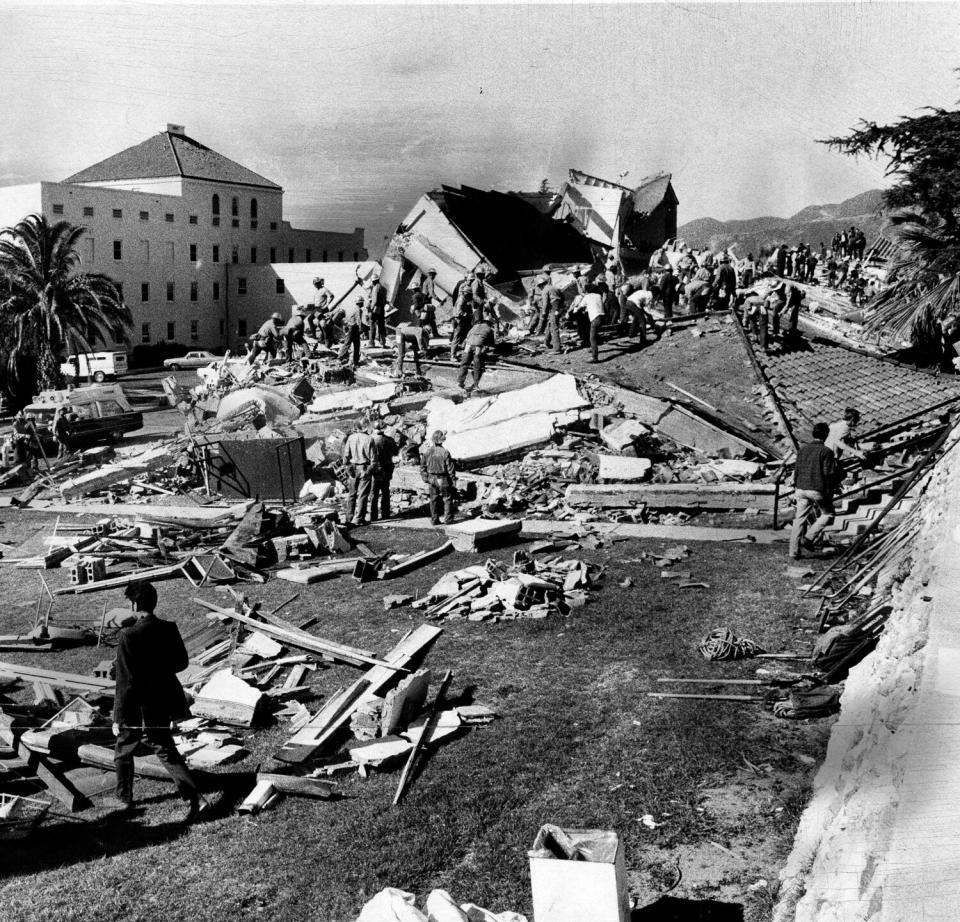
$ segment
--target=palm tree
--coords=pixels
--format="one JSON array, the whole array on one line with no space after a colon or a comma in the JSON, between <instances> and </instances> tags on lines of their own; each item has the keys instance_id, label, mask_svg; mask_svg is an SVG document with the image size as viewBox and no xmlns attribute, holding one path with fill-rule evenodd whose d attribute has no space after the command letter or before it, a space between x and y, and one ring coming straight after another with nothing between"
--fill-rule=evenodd
<instances>
[{"instance_id":1,"label":"palm tree","mask_svg":"<svg viewBox=\"0 0 960 922\"><path fill-rule=\"evenodd\" d=\"M936 350L940 345L941 323L950 321L960 315L960 270L958 260L960 241L957 234L936 216L924 214L914 209L903 209L889 215L887 231L899 249L891 264L887 280L889 286L878 295L868 307L864 319L864 328L896 343L909 340L922 350Z\"/></svg>"},{"instance_id":2,"label":"palm tree","mask_svg":"<svg viewBox=\"0 0 960 922\"><path fill-rule=\"evenodd\" d=\"M81 260L75 246L87 228L62 221L51 225L42 214L30 214L14 227L0 231L0 346L5 352L6 371L13 379L24 366L35 365L39 389L63 386L58 356L66 352L90 353L98 342L125 341L132 316L115 282L105 274L77 272Z\"/></svg>"}]
</instances>

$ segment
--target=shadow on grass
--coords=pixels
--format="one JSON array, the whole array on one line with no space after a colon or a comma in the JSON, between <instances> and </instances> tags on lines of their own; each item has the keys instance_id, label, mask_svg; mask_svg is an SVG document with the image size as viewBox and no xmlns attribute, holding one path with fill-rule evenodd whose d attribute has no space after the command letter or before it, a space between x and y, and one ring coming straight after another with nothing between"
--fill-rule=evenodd
<instances>
[{"instance_id":1,"label":"shadow on grass","mask_svg":"<svg viewBox=\"0 0 960 922\"><path fill-rule=\"evenodd\" d=\"M631 922L744 922L744 910L740 904L722 902L713 900L697 900L665 896L652 904L635 910L631 913Z\"/></svg>"},{"instance_id":2,"label":"shadow on grass","mask_svg":"<svg viewBox=\"0 0 960 922\"><path fill-rule=\"evenodd\" d=\"M146 811L139 809L128 815L115 811L96 820L80 824L60 823L43 826L16 848L4 848L0 854L0 879L33 874L174 841L187 833L190 828L181 822L170 822L152 826L141 825L139 821Z\"/></svg>"}]
</instances>

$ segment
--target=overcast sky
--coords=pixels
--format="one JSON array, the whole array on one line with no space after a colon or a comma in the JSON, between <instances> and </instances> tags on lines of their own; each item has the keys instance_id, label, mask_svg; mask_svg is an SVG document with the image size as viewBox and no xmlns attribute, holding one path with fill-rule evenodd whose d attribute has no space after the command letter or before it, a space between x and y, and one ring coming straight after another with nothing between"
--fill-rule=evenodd
<instances>
[{"instance_id":1,"label":"overcast sky","mask_svg":"<svg viewBox=\"0 0 960 922\"><path fill-rule=\"evenodd\" d=\"M286 214L296 224L345 230L364 225L373 254L421 193L442 183L531 190L545 177L558 186L570 166L613 179L627 170L626 185L658 170L672 171L680 203L679 222L707 215L722 219L772 214L786 216L809 204L835 202L883 183L880 164L849 160L813 142L817 138L844 132L860 118L885 121L929 105L956 106L960 3L504 5L228 5L60 4L21 6L0 2L0 185L61 178L175 123L185 124L189 135L283 185Z\"/></svg>"}]
</instances>

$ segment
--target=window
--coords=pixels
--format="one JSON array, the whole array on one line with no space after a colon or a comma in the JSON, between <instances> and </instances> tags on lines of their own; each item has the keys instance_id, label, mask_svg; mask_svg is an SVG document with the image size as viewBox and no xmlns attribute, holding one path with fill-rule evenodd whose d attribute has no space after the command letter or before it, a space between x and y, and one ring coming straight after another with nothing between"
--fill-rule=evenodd
<instances>
[{"instance_id":1,"label":"window","mask_svg":"<svg viewBox=\"0 0 960 922\"><path fill-rule=\"evenodd\" d=\"M247 295L247 279L242 277L238 279L238 286L237 291L238 295Z\"/></svg>"},{"instance_id":2,"label":"window","mask_svg":"<svg viewBox=\"0 0 960 922\"><path fill-rule=\"evenodd\" d=\"M212 197L212 214L215 216L219 216L220 212L220 199L218 194L214 194Z\"/></svg>"},{"instance_id":3,"label":"window","mask_svg":"<svg viewBox=\"0 0 960 922\"><path fill-rule=\"evenodd\" d=\"M276 231L277 229L277 222L270 222L270 230L272 231Z\"/></svg>"},{"instance_id":4,"label":"window","mask_svg":"<svg viewBox=\"0 0 960 922\"><path fill-rule=\"evenodd\" d=\"M165 213L165 223L174 223L175 217L173 213Z\"/></svg>"},{"instance_id":5,"label":"window","mask_svg":"<svg viewBox=\"0 0 960 922\"><path fill-rule=\"evenodd\" d=\"M139 219L142 221L149 221L149 211L139 211Z\"/></svg>"},{"instance_id":6,"label":"window","mask_svg":"<svg viewBox=\"0 0 960 922\"><path fill-rule=\"evenodd\" d=\"M239 217L239 201L237 197L233 197L231 203L231 217Z\"/></svg>"},{"instance_id":7,"label":"window","mask_svg":"<svg viewBox=\"0 0 960 922\"><path fill-rule=\"evenodd\" d=\"M91 206L83 206L83 215L86 217L90 217L94 216L94 208Z\"/></svg>"},{"instance_id":8,"label":"window","mask_svg":"<svg viewBox=\"0 0 960 922\"><path fill-rule=\"evenodd\" d=\"M308 248L305 251L305 262L309 263L312 262L312 250Z\"/></svg>"},{"instance_id":9,"label":"window","mask_svg":"<svg viewBox=\"0 0 960 922\"><path fill-rule=\"evenodd\" d=\"M194 342L198 341L199 337L199 323L197 319L192 319L190 322L190 339Z\"/></svg>"},{"instance_id":10,"label":"window","mask_svg":"<svg viewBox=\"0 0 960 922\"><path fill-rule=\"evenodd\" d=\"M122 218L123 212L121 208L112 209L112 214L113 218L118 219Z\"/></svg>"},{"instance_id":11,"label":"window","mask_svg":"<svg viewBox=\"0 0 960 922\"><path fill-rule=\"evenodd\" d=\"M219 321L219 334L222 338L225 334L225 321L222 317Z\"/></svg>"},{"instance_id":12,"label":"window","mask_svg":"<svg viewBox=\"0 0 960 922\"><path fill-rule=\"evenodd\" d=\"M239 228L240 226L240 222L238 218L233 218L231 222L233 228Z\"/></svg>"},{"instance_id":13,"label":"window","mask_svg":"<svg viewBox=\"0 0 960 922\"><path fill-rule=\"evenodd\" d=\"M146 344L150 344L150 323L141 323L141 343Z\"/></svg>"},{"instance_id":14,"label":"window","mask_svg":"<svg viewBox=\"0 0 960 922\"><path fill-rule=\"evenodd\" d=\"M247 336L247 321L244 317L238 320L238 326L237 331L239 337L244 338Z\"/></svg>"},{"instance_id":15,"label":"window","mask_svg":"<svg viewBox=\"0 0 960 922\"><path fill-rule=\"evenodd\" d=\"M239 260L239 256L238 247L234 245L231 252L231 262L234 264L238 264Z\"/></svg>"},{"instance_id":16,"label":"window","mask_svg":"<svg viewBox=\"0 0 960 922\"><path fill-rule=\"evenodd\" d=\"M53 204L52 209L53 214L58 215L64 215L64 204Z\"/></svg>"},{"instance_id":17,"label":"window","mask_svg":"<svg viewBox=\"0 0 960 922\"><path fill-rule=\"evenodd\" d=\"M198 215L189 215L188 220L189 225L198 225Z\"/></svg>"},{"instance_id":18,"label":"window","mask_svg":"<svg viewBox=\"0 0 960 922\"><path fill-rule=\"evenodd\" d=\"M295 248L288 248L288 262L291 263L295 262Z\"/></svg>"},{"instance_id":19,"label":"window","mask_svg":"<svg viewBox=\"0 0 960 922\"><path fill-rule=\"evenodd\" d=\"M277 278L276 281L276 294L283 294L285 291L285 284L283 278Z\"/></svg>"},{"instance_id":20,"label":"window","mask_svg":"<svg viewBox=\"0 0 960 922\"><path fill-rule=\"evenodd\" d=\"M166 284L166 301L171 302L175 300L175 287L173 281L168 281Z\"/></svg>"},{"instance_id":21,"label":"window","mask_svg":"<svg viewBox=\"0 0 960 922\"><path fill-rule=\"evenodd\" d=\"M116 261L122 260L122 241L118 240L113 240L113 257Z\"/></svg>"},{"instance_id":22,"label":"window","mask_svg":"<svg viewBox=\"0 0 960 922\"><path fill-rule=\"evenodd\" d=\"M258 203L256 198L252 198L250 204L250 218L253 220L257 220L258 216Z\"/></svg>"},{"instance_id":23,"label":"window","mask_svg":"<svg viewBox=\"0 0 960 922\"><path fill-rule=\"evenodd\" d=\"M176 337L175 334L175 323L172 321L168 321L166 325L166 338L168 342L174 342Z\"/></svg>"},{"instance_id":24,"label":"window","mask_svg":"<svg viewBox=\"0 0 960 922\"><path fill-rule=\"evenodd\" d=\"M119 328L114 328L111 332L114 345L120 345L124 343L124 337L123 330Z\"/></svg>"},{"instance_id":25,"label":"window","mask_svg":"<svg viewBox=\"0 0 960 922\"><path fill-rule=\"evenodd\" d=\"M276 263L276 247L271 247L269 251L269 259L270 263Z\"/></svg>"},{"instance_id":26,"label":"window","mask_svg":"<svg viewBox=\"0 0 960 922\"><path fill-rule=\"evenodd\" d=\"M212 261L215 263L219 263L220 259L220 252L219 245L212 245Z\"/></svg>"},{"instance_id":27,"label":"window","mask_svg":"<svg viewBox=\"0 0 960 922\"><path fill-rule=\"evenodd\" d=\"M251 220L250 224L250 228L253 229L257 229L258 227L258 221L254 220Z\"/></svg>"},{"instance_id":28,"label":"window","mask_svg":"<svg viewBox=\"0 0 960 922\"><path fill-rule=\"evenodd\" d=\"M220 217L215 215L212 219L212 226L216 227L220 226Z\"/></svg>"},{"instance_id":29,"label":"window","mask_svg":"<svg viewBox=\"0 0 960 922\"><path fill-rule=\"evenodd\" d=\"M189 245L189 260L192 264L197 262L197 246L194 242Z\"/></svg>"},{"instance_id":30,"label":"window","mask_svg":"<svg viewBox=\"0 0 960 922\"><path fill-rule=\"evenodd\" d=\"M257 263L257 249L255 246L250 248L250 263Z\"/></svg>"},{"instance_id":31,"label":"window","mask_svg":"<svg viewBox=\"0 0 960 922\"><path fill-rule=\"evenodd\" d=\"M359 261L358 252L354 250L353 255L353 262L357 262Z\"/></svg>"},{"instance_id":32,"label":"window","mask_svg":"<svg viewBox=\"0 0 960 922\"><path fill-rule=\"evenodd\" d=\"M214 301L220 301L220 283L215 281L212 287L212 297Z\"/></svg>"},{"instance_id":33,"label":"window","mask_svg":"<svg viewBox=\"0 0 960 922\"><path fill-rule=\"evenodd\" d=\"M141 302L149 302L149 283L145 282L141 284Z\"/></svg>"},{"instance_id":34,"label":"window","mask_svg":"<svg viewBox=\"0 0 960 922\"><path fill-rule=\"evenodd\" d=\"M191 281L190 286L190 301L195 302L198 300L198 281Z\"/></svg>"},{"instance_id":35,"label":"window","mask_svg":"<svg viewBox=\"0 0 960 922\"><path fill-rule=\"evenodd\" d=\"M323 249L322 254L322 261L327 263L328 259L328 251Z\"/></svg>"},{"instance_id":36,"label":"window","mask_svg":"<svg viewBox=\"0 0 960 922\"><path fill-rule=\"evenodd\" d=\"M343 251L338 251L338 261L341 262L343 261L344 253Z\"/></svg>"}]
</instances>

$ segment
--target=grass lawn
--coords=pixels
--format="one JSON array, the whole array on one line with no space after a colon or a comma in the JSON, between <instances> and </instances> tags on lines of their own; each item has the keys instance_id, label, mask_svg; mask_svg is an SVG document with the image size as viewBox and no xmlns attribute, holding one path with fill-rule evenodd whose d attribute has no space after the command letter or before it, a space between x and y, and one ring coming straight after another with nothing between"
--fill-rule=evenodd
<instances>
[{"instance_id":1,"label":"grass lawn","mask_svg":"<svg viewBox=\"0 0 960 922\"><path fill-rule=\"evenodd\" d=\"M711 588L681 590L639 553L666 548L669 542L627 541L567 554L608 567L594 600L568 617L495 623L450 622L426 661L436 674L453 669L452 698L494 706L501 719L452 740L432 755L399 808L389 807L399 773L341 776L342 800L329 802L290 798L252 819L231 811L252 786L251 774L289 733L284 724L244 733L251 756L210 779L223 793L216 818L187 830L177 824L183 808L163 782L137 781L143 812L125 821L101 808L53 818L25 843L0 848L0 918L7 920L88 920L353 919L366 899L387 885L423 894L436 886L490 909L531 913L526 851L542 823L616 829L623 836L632 889L644 906L681 878L671 895L744 902L749 920L766 919L769 897L748 897L746 887L762 877L774 883L779 862L786 854L816 761L823 755L829 721L783 722L755 704L649 699L657 676L752 677L762 661L707 663L695 649L703 634L722 624L774 651L809 648L814 604L799 599L782 549L744 544L690 544L692 555L683 566ZM306 588L276 581L247 589L269 609L301 589L300 597L283 611L291 622L317 615L316 634L383 653L418 619L408 610L384 611L380 600L388 593L424 591L442 573L478 560L476 556L456 554L392 582L359 585L347 576ZM29 628L39 583L34 572L3 569L0 634ZM196 590L181 579L160 584L159 614L185 626L203 616L192 595L223 601L217 590ZM66 671L89 671L107 652L85 648L56 654L5 654L3 658ZM437 537L420 531L365 529L361 536L376 550L414 551L435 545ZM55 618L91 617L121 601L117 592L60 599ZM6 512L0 538L11 543L52 530L52 517ZM327 695L359 674L347 665L316 671L317 695ZM652 831L639 821L647 813L663 825ZM57 586L67 581L65 571L52 571ZM509 560L512 548L489 555Z\"/></svg>"}]
</instances>

